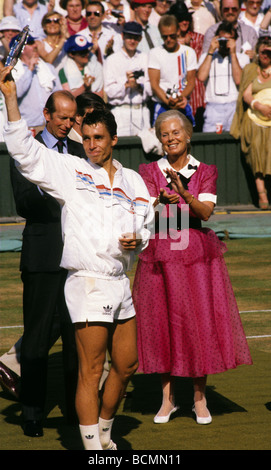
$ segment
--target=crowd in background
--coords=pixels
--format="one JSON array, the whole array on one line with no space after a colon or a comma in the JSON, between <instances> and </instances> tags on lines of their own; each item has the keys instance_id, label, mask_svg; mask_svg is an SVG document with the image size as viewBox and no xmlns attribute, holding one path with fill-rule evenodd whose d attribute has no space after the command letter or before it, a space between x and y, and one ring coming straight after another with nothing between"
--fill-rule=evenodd
<instances>
[{"instance_id":1,"label":"crowd in background","mask_svg":"<svg viewBox=\"0 0 271 470\"><path fill-rule=\"evenodd\" d=\"M29 127L36 133L44 127L43 107L49 94L60 89L70 90L75 97L86 91L92 91L103 98L114 115L118 125L118 136L138 135L142 138L143 146L152 149L153 142L151 130L158 115L169 109L178 109L190 119L196 132L229 131L235 110L242 70L247 64L255 60L255 48L259 37L271 34L271 0L245 0L242 4L235 0L130 0L90 1L86 3L82 0L0 0L0 66L3 66L15 38L25 25L30 26L30 35L21 57L12 74L16 83L21 115L25 118ZM0 140L6 115L3 100L0 95ZM172 16L177 20L175 26Z\"/></svg>"}]
</instances>

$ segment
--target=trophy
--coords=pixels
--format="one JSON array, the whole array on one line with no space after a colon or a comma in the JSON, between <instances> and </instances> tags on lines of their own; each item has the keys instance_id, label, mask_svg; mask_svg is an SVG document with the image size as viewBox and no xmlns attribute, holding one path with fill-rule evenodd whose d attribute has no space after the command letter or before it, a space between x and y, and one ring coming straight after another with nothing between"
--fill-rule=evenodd
<instances>
[{"instance_id":1,"label":"trophy","mask_svg":"<svg viewBox=\"0 0 271 470\"><path fill-rule=\"evenodd\" d=\"M23 28L23 29L18 35L10 51L5 63L5 66L15 66L23 50L28 38L29 34L29 27L28 25Z\"/></svg>"}]
</instances>

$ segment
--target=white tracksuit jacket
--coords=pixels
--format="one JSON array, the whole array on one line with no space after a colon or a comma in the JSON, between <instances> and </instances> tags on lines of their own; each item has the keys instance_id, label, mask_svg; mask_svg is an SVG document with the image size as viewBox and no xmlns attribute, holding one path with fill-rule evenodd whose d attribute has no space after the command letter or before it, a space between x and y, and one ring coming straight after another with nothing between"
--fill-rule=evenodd
<instances>
[{"instance_id":1,"label":"white tracksuit jacket","mask_svg":"<svg viewBox=\"0 0 271 470\"><path fill-rule=\"evenodd\" d=\"M149 193L143 180L140 175L131 169L123 168L121 164L114 159L114 165L117 169L112 188L106 170L90 162L68 154L60 154L53 150L48 149L34 139L28 129L25 121L22 120L8 123L5 129L4 136L9 153L18 162L18 169L23 176L57 199L62 207L62 230L64 246L61 266L70 271L79 271L81 275L103 278L123 276L125 272L131 268L135 252L126 251L121 248L118 238L124 233L136 231L142 238L142 242L137 249L137 253L147 247L150 234L149 227L154 217L154 213Z\"/></svg>"}]
</instances>

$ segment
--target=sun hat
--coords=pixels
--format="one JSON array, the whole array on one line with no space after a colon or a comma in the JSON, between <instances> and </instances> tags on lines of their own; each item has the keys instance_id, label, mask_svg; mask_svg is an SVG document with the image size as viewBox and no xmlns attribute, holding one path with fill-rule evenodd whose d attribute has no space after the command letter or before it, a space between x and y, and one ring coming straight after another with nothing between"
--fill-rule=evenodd
<instances>
[{"instance_id":1,"label":"sun hat","mask_svg":"<svg viewBox=\"0 0 271 470\"><path fill-rule=\"evenodd\" d=\"M254 109L249 108L248 111L248 115L251 120L257 124L261 126L270 127L271 125L271 120L264 116L258 111ZM266 104L271 106L271 90L269 89L263 89L256 94L253 99L254 100L258 101L263 104Z\"/></svg>"},{"instance_id":2,"label":"sun hat","mask_svg":"<svg viewBox=\"0 0 271 470\"><path fill-rule=\"evenodd\" d=\"M20 31L22 29L18 20L18 19L13 16L5 16L0 23L0 31L8 30L10 29Z\"/></svg>"}]
</instances>

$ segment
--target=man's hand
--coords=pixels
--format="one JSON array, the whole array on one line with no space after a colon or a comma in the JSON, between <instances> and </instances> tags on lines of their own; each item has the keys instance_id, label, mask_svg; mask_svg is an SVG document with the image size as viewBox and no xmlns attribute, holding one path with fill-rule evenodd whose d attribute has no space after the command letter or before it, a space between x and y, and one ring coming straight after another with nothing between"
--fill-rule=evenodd
<instances>
[{"instance_id":1,"label":"man's hand","mask_svg":"<svg viewBox=\"0 0 271 470\"><path fill-rule=\"evenodd\" d=\"M12 66L8 66L3 68L0 73L0 89L4 95L5 99L7 99L14 96L16 97L16 86L12 76L11 73L13 67Z\"/></svg>"},{"instance_id":2,"label":"man's hand","mask_svg":"<svg viewBox=\"0 0 271 470\"><path fill-rule=\"evenodd\" d=\"M123 249L126 250L131 251L136 249L136 248L142 241L141 237L138 234L134 233L124 233L121 238L119 238L120 243Z\"/></svg>"},{"instance_id":3,"label":"man's hand","mask_svg":"<svg viewBox=\"0 0 271 470\"><path fill-rule=\"evenodd\" d=\"M7 111L8 119L11 122L20 120L21 116L19 110L17 101L16 86L11 73L13 66L9 66L2 69L0 73L0 89L3 94L5 98L6 107Z\"/></svg>"}]
</instances>

